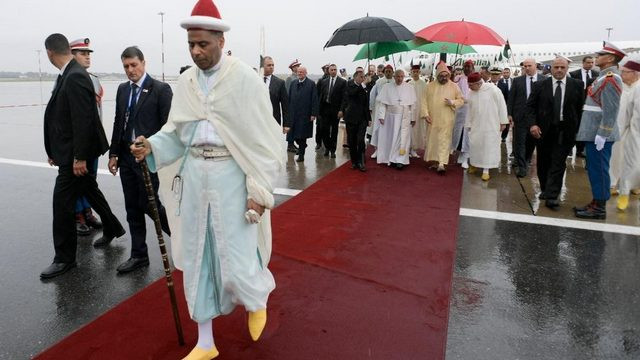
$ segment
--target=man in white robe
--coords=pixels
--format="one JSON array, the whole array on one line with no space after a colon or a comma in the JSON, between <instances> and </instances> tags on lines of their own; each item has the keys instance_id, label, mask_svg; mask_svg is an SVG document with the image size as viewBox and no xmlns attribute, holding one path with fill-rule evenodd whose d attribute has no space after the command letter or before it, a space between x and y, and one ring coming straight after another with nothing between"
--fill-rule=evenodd
<instances>
[{"instance_id":1,"label":"man in white robe","mask_svg":"<svg viewBox=\"0 0 640 360\"><path fill-rule=\"evenodd\" d=\"M640 85L640 60L634 59L626 62L621 69L621 75L623 82L623 89L620 100L620 106L617 121L620 133L620 141L614 143L610 170L613 185L614 179L618 179L618 191L617 208L624 212L628 206L630 190L640 188Z\"/></svg>"},{"instance_id":2,"label":"man in white robe","mask_svg":"<svg viewBox=\"0 0 640 360\"><path fill-rule=\"evenodd\" d=\"M399 69L394 72L394 83L385 85L378 97L379 103L377 117L379 125L378 133L377 156L377 164L387 164L399 170L409 163L409 152L411 140L411 129L416 120L413 117L412 110L417 100L413 86L404 82L404 71Z\"/></svg>"},{"instance_id":3,"label":"man in white robe","mask_svg":"<svg viewBox=\"0 0 640 360\"><path fill-rule=\"evenodd\" d=\"M198 323L198 343L184 360L212 359L218 355L212 332L212 318L232 312L237 305L243 305L248 312L248 326L251 337L257 341L266 323L266 307L269 294L275 287L274 279L267 267L271 247L270 208L274 207L273 183L285 163L279 127L273 120L269 94L262 81L249 66L235 58L223 55L224 33L230 29L220 18L219 12L211 0L200 0L189 17L180 23L188 32L189 49L196 66L184 72L179 78L167 124L151 138L138 137L132 151L139 161L146 156L150 170L160 169L160 183L172 231L172 254L176 267L183 271L184 289L190 316ZM166 167L174 163L179 166L177 170Z\"/></svg>"},{"instance_id":4,"label":"man in white robe","mask_svg":"<svg viewBox=\"0 0 640 360\"><path fill-rule=\"evenodd\" d=\"M420 65L413 65L411 71L411 79L408 83L414 86L417 101L413 108L412 115L413 113L413 124L411 134L411 150L410 157L416 158L419 157L416 150L424 150L425 148L427 133L427 125L426 121L419 121L420 113L421 99L425 94L427 85L426 81L420 78Z\"/></svg>"},{"instance_id":5,"label":"man in white robe","mask_svg":"<svg viewBox=\"0 0 640 360\"><path fill-rule=\"evenodd\" d=\"M459 87L465 102L461 107L456 110L456 114L451 145L451 151L456 151L462 138L460 152L457 161L464 168L468 168L469 150L469 129L464 126L466 121L468 110L467 100L470 94L470 90L468 82L468 77L474 70L474 61L470 59L464 63L462 75L456 77L455 82Z\"/></svg>"},{"instance_id":6,"label":"man in white robe","mask_svg":"<svg viewBox=\"0 0 640 360\"><path fill-rule=\"evenodd\" d=\"M373 119L378 112L379 108L379 103L377 100L379 94L381 93L382 89L385 85L393 82L393 77L394 71L392 65L386 65L384 68L384 77L379 78L371 90L370 95L370 99L369 104ZM377 147L378 137L378 130L379 124L377 121L373 121L371 126L367 127L367 134L370 135L370 144L375 147ZM376 158L377 154L377 151L372 154L371 158Z\"/></svg>"},{"instance_id":7,"label":"man in white robe","mask_svg":"<svg viewBox=\"0 0 640 360\"><path fill-rule=\"evenodd\" d=\"M468 79L470 91L468 98L468 110L465 129L469 129L469 158L471 166L469 172L473 172L474 168L483 168L482 181L490 180L489 169L498 168L501 156L500 145L500 135L509 122L506 105L502 91L492 84L484 82L480 74L476 72L469 75Z\"/></svg>"}]
</instances>

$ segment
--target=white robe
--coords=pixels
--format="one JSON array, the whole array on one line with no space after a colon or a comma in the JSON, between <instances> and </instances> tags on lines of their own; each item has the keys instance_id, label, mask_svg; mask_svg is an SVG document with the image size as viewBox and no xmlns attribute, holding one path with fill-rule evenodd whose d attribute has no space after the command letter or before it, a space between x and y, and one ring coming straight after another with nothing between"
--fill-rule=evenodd
<instances>
[{"instance_id":1,"label":"white robe","mask_svg":"<svg viewBox=\"0 0 640 360\"><path fill-rule=\"evenodd\" d=\"M631 189L640 188L640 85L635 85L633 91L626 99L627 103L623 113L622 102L619 114L622 115L620 130L621 134L627 133L625 138L623 148L623 161L621 174L619 182L619 192L623 195L628 195ZM638 80L636 84L640 83Z\"/></svg>"},{"instance_id":2,"label":"white robe","mask_svg":"<svg viewBox=\"0 0 640 360\"><path fill-rule=\"evenodd\" d=\"M427 128L427 122L420 119L421 100L425 95L427 83L422 78L417 81L411 79L409 84L413 85L416 93L416 99L417 99L412 111L414 124L411 131L411 150L423 150L426 148Z\"/></svg>"},{"instance_id":3,"label":"white robe","mask_svg":"<svg viewBox=\"0 0 640 360\"><path fill-rule=\"evenodd\" d=\"M393 79L387 79L386 77L382 77L376 81L376 83L372 89L370 95L370 110L374 116L378 113L379 109L379 104L378 97L381 92L385 84L393 83ZM371 135L370 145L377 146L378 136L378 129L380 124L375 121L372 121L372 125L367 128L367 134Z\"/></svg>"},{"instance_id":4,"label":"white robe","mask_svg":"<svg viewBox=\"0 0 640 360\"><path fill-rule=\"evenodd\" d=\"M377 163L394 163L409 164L409 150L411 142L411 122L413 119L412 108L417 100L413 86L403 82L399 85L393 83L385 85L378 97L379 104L376 118L379 125L378 132L377 153ZM384 124L380 123L380 119L384 119Z\"/></svg>"},{"instance_id":5,"label":"white robe","mask_svg":"<svg viewBox=\"0 0 640 360\"><path fill-rule=\"evenodd\" d=\"M207 96L203 93L198 79L199 69L192 67L180 76L173 98L168 121L158 133L149 139L152 146L152 155L148 159L150 169L159 168L160 191L172 231L171 241L172 257L177 268L183 270L185 294L191 317L201 285L203 262L208 231L213 231L215 239L216 263L220 271L215 274L221 281L216 284L218 303L223 302L216 313L227 313L236 304L243 304L250 312L264 307L269 293L275 285L267 267L271 252L271 229L269 208L274 207L273 184L285 163L285 154L281 144L280 129L273 119L269 94L262 81L249 66L232 57L225 57ZM203 160L188 155L182 175L184 180L182 201L178 203L170 189L187 146L183 132L191 132L193 122L207 119L213 126L234 160L219 161ZM247 224L243 217L248 198L266 207L261 223L257 225ZM224 180L245 185L245 189L238 189ZM227 191L225 186L233 187L234 198L230 199ZM253 238L237 238L238 234L248 235ZM179 217L175 208L181 209ZM206 229L209 223L214 229Z\"/></svg>"},{"instance_id":6,"label":"white robe","mask_svg":"<svg viewBox=\"0 0 640 360\"><path fill-rule=\"evenodd\" d=\"M507 109L502 92L495 85L484 82L478 91L470 91L468 99L468 111L465 124L465 128L470 128L469 137L469 143L470 165L480 168L490 169L499 167L501 155L500 147L501 141L501 132L500 128L501 124L508 124L508 120Z\"/></svg>"},{"instance_id":7,"label":"white robe","mask_svg":"<svg viewBox=\"0 0 640 360\"><path fill-rule=\"evenodd\" d=\"M630 120L633 109L633 93L639 82L637 81L630 86L623 83L623 90L620 99L620 105L617 120L618 127L620 134L620 140L615 142L612 148L612 153L610 163L610 168L611 188L616 187L620 178L624 164L624 153L625 143L629 138L630 134Z\"/></svg>"},{"instance_id":8,"label":"white robe","mask_svg":"<svg viewBox=\"0 0 640 360\"><path fill-rule=\"evenodd\" d=\"M456 150L462 136L462 141L461 152L466 154L469 150L469 133L468 129L465 129L465 124L469 107L467 101L471 91L468 85L468 78L464 75L460 75L456 82L461 91L462 94L465 101L465 104L456 110L456 114L453 132L452 134L451 151Z\"/></svg>"}]
</instances>

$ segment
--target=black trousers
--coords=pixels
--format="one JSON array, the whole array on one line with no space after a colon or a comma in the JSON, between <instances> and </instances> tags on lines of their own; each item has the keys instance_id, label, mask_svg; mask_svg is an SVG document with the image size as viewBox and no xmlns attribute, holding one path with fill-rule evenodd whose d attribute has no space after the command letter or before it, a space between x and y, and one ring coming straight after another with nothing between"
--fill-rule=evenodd
<instances>
[{"instance_id":1,"label":"black trousers","mask_svg":"<svg viewBox=\"0 0 640 360\"><path fill-rule=\"evenodd\" d=\"M305 138L301 139L296 139L295 141L298 145L298 155L304 157L306 148L307 146L307 142L306 144L307 139Z\"/></svg>"},{"instance_id":2,"label":"black trousers","mask_svg":"<svg viewBox=\"0 0 640 360\"><path fill-rule=\"evenodd\" d=\"M514 121L514 130L513 134L514 144L514 159L518 168L527 169L536 145L535 139L530 134L530 128L520 121Z\"/></svg>"},{"instance_id":3,"label":"black trousers","mask_svg":"<svg viewBox=\"0 0 640 360\"><path fill-rule=\"evenodd\" d=\"M316 120L315 129L315 138L316 146L321 146L322 144L322 130L324 119L322 115L319 115ZM306 144L306 140L305 138L305 142Z\"/></svg>"},{"instance_id":4,"label":"black trousers","mask_svg":"<svg viewBox=\"0 0 640 360\"><path fill-rule=\"evenodd\" d=\"M549 199L557 199L561 191L563 179L566 168L566 160L573 147L573 143L566 144L562 143L561 135L555 126L551 126L546 132L541 139L538 139L536 144L537 154L537 173L543 194Z\"/></svg>"},{"instance_id":5,"label":"black trousers","mask_svg":"<svg viewBox=\"0 0 640 360\"><path fill-rule=\"evenodd\" d=\"M501 134L501 139L505 141L508 136L509 131L510 127L510 124L507 124Z\"/></svg>"},{"instance_id":6,"label":"black trousers","mask_svg":"<svg viewBox=\"0 0 640 360\"><path fill-rule=\"evenodd\" d=\"M365 142L365 138L367 123L361 123L346 123L347 138L347 142L349 146L350 157L352 164L356 165L360 164L364 165L365 161L365 150L366 146Z\"/></svg>"},{"instance_id":7,"label":"black trousers","mask_svg":"<svg viewBox=\"0 0 640 360\"><path fill-rule=\"evenodd\" d=\"M337 141L339 126L339 120L337 117L338 112L328 112L323 114L322 119L320 126L321 136L325 149L331 152L335 152L337 147Z\"/></svg>"},{"instance_id":8,"label":"black trousers","mask_svg":"<svg viewBox=\"0 0 640 360\"><path fill-rule=\"evenodd\" d=\"M100 215L103 225L103 234L114 236L124 234L124 229L119 221L112 212L96 181L96 177L88 175L78 177L73 174L73 166L70 164L59 167L53 194L53 237L55 252L54 262L74 262L76 258L77 236L75 222L75 208L77 199L81 196L85 196L95 211ZM90 174L96 165L88 160L87 165Z\"/></svg>"},{"instance_id":9,"label":"black trousers","mask_svg":"<svg viewBox=\"0 0 640 360\"><path fill-rule=\"evenodd\" d=\"M125 205L132 243L131 250L131 256L136 258L147 257L146 230L145 213L151 218L151 212L141 167L129 152L122 149L118 162L121 182L124 194ZM166 210L159 200L158 193L159 182L157 174L151 173L151 179L159 212L162 229L166 234L171 235L166 214Z\"/></svg>"}]
</instances>

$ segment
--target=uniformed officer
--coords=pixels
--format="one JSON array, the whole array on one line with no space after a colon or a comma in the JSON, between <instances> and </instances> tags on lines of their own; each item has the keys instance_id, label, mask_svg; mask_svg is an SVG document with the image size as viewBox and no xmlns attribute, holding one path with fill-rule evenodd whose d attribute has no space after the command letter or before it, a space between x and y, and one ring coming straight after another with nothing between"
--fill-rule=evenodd
<instances>
[{"instance_id":1,"label":"uniformed officer","mask_svg":"<svg viewBox=\"0 0 640 360\"><path fill-rule=\"evenodd\" d=\"M596 64L601 70L600 74L589 89L583 110L580 127L576 140L585 142L588 176L591 187L593 199L589 204L583 207L574 207L575 214L578 218L597 219L606 219L606 202L610 197L610 184L609 167L613 142L619 140L619 132L616 119L618 114L622 85L622 79L619 73L618 64L627 54L611 43L605 41L602 50L597 53Z\"/></svg>"},{"instance_id":2,"label":"uniformed officer","mask_svg":"<svg viewBox=\"0 0 640 360\"><path fill-rule=\"evenodd\" d=\"M83 196L76 201L76 230L79 235L89 235L93 229L98 229L102 228L102 224L93 213L91 207L86 198ZM80 38L69 43L72 54L77 62L87 70L91 64L91 54L93 51L90 47L90 42L89 38ZM102 99L104 92L97 76L89 72L94 87L100 120L102 120ZM97 168L98 158L92 160L94 164L91 175L95 177L97 173Z\"/></svg>"}]
</instances>

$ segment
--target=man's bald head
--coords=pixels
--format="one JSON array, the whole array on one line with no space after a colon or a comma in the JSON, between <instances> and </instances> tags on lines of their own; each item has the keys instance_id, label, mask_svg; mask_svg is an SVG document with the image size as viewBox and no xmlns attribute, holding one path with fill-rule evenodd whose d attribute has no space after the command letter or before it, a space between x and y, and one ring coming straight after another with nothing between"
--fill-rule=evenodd
<instances>
[{"instance_id":1,"label":"man's bald head","mask_svg":"<svg viewBox=\"0 0 640 360\"><path fill-rule=\"evenodd\" d=\"M568 60L566 58L562 57L556 57L553 61L551 67L551 71L552 75L556 80L560 80L565 78L568 70L569 64Z\"/></svg>"},{"instance_id":2,"label":"man's bald head","mask_svg":"<svg viewBox=\"0 0 640 360\"><path fill-rule=\"evenodd\" d=\"M535 75L537 71L536 63L535 59L531 58L530 58L523 60L523 65L524 71L526 75L531 76Z\"/></svg>"}]
</instances>

